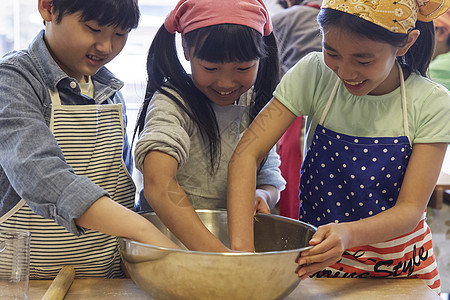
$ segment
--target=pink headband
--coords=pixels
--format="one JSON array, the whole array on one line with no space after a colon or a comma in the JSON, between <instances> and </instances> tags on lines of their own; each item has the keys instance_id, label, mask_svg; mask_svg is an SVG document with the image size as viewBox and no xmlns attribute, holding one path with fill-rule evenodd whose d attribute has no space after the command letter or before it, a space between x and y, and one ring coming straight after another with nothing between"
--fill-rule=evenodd
<instances>
[{"instance_id":1,"label":"pink headband","mask_svg":"<svg viewBox=\"0 0 450 300\"><path fill-rule=\"evenodd\" d=\"M178 32L184 34L199 28L213 25L229 23L247 26L256 30L265 36L269 35L272 31L272 26L268 11L265 6L262 0L180 0L174 9L168 15L164 23L166 30L171 33Z\"/></svg>"},{"instance_id":2,"label":"pink headband","mask_svg":"<svg viewBox=\"0 0 450 300\"><path fill-rule=\"evenodd\" d=\"M433 21L436 28L437 27L442 27L446 28L447 31L450 32L450 10L447 11L447 12L439 17Z\"/></svg>"}]
</instances>

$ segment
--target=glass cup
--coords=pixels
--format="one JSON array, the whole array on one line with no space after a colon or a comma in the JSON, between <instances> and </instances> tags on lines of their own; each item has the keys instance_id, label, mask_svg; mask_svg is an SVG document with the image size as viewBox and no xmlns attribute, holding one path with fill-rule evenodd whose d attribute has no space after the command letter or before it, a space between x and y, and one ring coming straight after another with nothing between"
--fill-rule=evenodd
<instances>
[{"instance_id":1,"label":"glass cup","mask_svg":"<svg viewBox=\"0 0 450 300\"><path fill-rule=\"evenodd\" d=\"M7 230L0 230L0 299L17 300L28 300L29 276L30 233L25 231Z\"/></svg>"}]
</instances>

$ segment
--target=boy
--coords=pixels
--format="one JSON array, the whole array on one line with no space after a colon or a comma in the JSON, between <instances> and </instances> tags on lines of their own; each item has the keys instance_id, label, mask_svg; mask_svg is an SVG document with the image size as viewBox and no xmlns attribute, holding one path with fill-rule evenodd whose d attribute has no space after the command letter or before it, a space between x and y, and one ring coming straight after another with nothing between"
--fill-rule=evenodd
<instances>
[{"instance_id":1,"label":"boy","mask_svg":"<svg viewBox=\"0 0 450 300\"><path fill-rule=\"evenodd\" d=\"M132 160L125 130L126 122L124 102L119 90L124 85L103 66L120 53L125 44L129 31L137 27L140 15L137 0L38 0L38 8L46 27L38 34L27 50L8 53L0 62L0 208L0 229L17 229L30 231L32 235L30 249L30 278L53 278L64 263L75 266L77 277L95 276L110 277L122 277L116 236L121 236L142 242L171 247L175 246L149 222L129 209L133 207L135 189L130 177Z\"/></svg>"}]
</instances>

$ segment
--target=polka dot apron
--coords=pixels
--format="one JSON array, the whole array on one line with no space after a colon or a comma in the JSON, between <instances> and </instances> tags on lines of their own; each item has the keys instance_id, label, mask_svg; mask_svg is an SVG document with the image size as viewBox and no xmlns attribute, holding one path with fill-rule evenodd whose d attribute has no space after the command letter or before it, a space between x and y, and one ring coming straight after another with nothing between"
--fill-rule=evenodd
<instances>
[{"instance_id":1,"label":"polka dot apron","mask_svg":"<svg viewBox=\"0 0 450 300\"><path fill-rule=\"evenodd\" d=\"M405 89L402 70L398 65L400 73L402 106L405 136L393 137L358 137L342 134L328 129L322 126L341 80L337 80L318 125L301 169L300 192L300 220L318 226L333 222L349 222L373 216L395 205L412 150L409 139ZM432 247L431 232L425 221L425 212L419 224L411 233L385 242L348 249L338 263L312 275L312 277L386 277L390 278L409 277L422 278L436 292L440 293L440 282Z\"/></svg>"}]
</instances>

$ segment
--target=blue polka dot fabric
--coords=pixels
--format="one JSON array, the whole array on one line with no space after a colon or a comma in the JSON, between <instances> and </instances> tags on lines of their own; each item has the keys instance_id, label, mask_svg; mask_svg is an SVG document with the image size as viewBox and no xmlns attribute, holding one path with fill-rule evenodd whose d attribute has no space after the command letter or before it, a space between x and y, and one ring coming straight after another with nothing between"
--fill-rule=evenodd
<instances>
[{"instance_id":1,"label":"blue polka dot fabric","mask_svg":"<svg viewBox=\"0 0 450 300\"><path fill-rule=\"evenodd\" d=\"M412 149L407 136L374 138L368 137L356 137L337 133L318 125L301 169L300 190L300 220L319 226L332 222L349 222L375 215L393 206L397 199Z\"/></svg>"}]
</instances>

